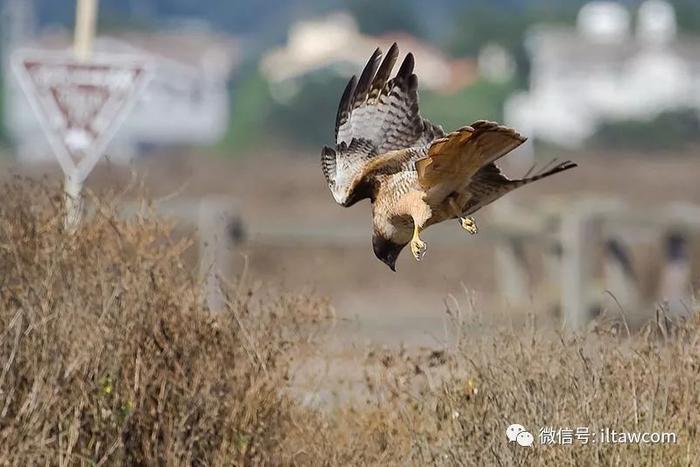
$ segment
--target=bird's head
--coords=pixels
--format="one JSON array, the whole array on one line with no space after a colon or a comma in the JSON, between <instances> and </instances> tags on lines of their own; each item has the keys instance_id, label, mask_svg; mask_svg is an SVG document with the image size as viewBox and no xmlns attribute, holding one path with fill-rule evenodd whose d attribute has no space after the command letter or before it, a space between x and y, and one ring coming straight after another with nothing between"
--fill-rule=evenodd
<instances>
[{"instance_id":1,"label":"bird's head","mask_svg":"<svg viewBox=\"0 0 700 467\"><path fill-rule=\"evenodd\" d=\"M396 271L396 262L401 250L407 245L397 243L375 232L372 239L374 252L376 257L387 265L392 271Z\"/></svg>"}]
</instances>

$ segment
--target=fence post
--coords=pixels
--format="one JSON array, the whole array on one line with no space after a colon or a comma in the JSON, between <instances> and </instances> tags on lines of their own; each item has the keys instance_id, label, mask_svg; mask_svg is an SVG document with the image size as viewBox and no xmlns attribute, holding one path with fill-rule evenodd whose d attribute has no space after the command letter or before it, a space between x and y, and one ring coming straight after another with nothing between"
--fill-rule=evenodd
<instances>
[{"instance_id":1,"label":"fence post","mask_svg":"<svg viewBox=\"0 0 700 467\"><path fill-rule=\"evenodd\" d=\"M633 311L641 305L641 298L638 281L632 265L632 258L628 248L621 238L612 237L607 240L605 244L604 263L604 271L605 287L613 296L616 302L611 306L618 307L622 307L622 312ZM615 313L621 310L614 309Z\"/></svg>"},{"instance_id":2,"label":"fence post","mask_svg":"<svg viewBox=\"0 0 700 467\"><path fill-rule=\"evenodd\" d=\"M199 273L204 285L206 303L210 311L221 311L225 309L226 299L221 288L221 279L231 278L232 269L232 252L240 240L240 221L237 208L229 199L209 199L201 199L198 207L199 253L200 258L199 267Z\"/></svg>"},{"instance_id":3,"label":"fence post","mask_svg":"<svg viewBox=\"0 0 700 467\"><path fill-rule=\"evenodd\" d=\"M589 318L587 285L592 272L592 247L593 243L592 234L592 217L586 210L573 208L570 212L563 214L561 228L562 255L561 262L561 298L562 316L567 327L572 330L581 330L587 323Z\"/></svg>"},{"instance_id":4,"label":"fence post","mask_svg":"<svg viewBox=\"0 0 700 467\"><path fill-rule=\"evenodd\" d=\"M665 255L659 290L659 298L670 318L686 317L692 314L691 288L692 290L690 255L687 238L680 232L672 232L665 237Z\"/></svg>"},{"instance_id":5,"label":"fence post","mask_svg":"<svg viewBox=\"0 0 700 467\"><path fill-rule=\"evenodd\" d=\"M528 268L521 240L513 236L509 236L506 240L500 241L496 246L495 259L497 284L500 295L509 306L520 305L528 300L529 280Z\"/></svg>"}]
</instances>

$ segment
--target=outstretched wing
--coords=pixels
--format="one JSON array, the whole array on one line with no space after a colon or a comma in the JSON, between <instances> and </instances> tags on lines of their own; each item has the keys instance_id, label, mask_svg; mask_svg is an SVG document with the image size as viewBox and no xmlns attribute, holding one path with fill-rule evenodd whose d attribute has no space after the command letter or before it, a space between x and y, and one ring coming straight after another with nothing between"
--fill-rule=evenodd
<instances>
[{"instance_id":1,"label":"outstretched wing","mask_svg":"<svg viewBox=\"0 0 700 467\"><path fill-rule=\"evenodd\" d=\"M376 49L358 79L353 75L341 96L335 124L336 149L324 147L322 154L322 170L334 197L339 204L346 206L369 196L363 171L368 162L377 156L388 152L411 147L427 145L434 139L444 136L442 129L421 117L418 110L417 77L413 72L414 60L412 53L407 54L395 77L389 79L399 53L398 47L395 42L388 51L383 61L380 49Z\"/></svg>"},{"instance_id":2,"label":"outstretched wing","mask_svg":"<svg viewBox=\"0 0 700 467\"><path fill-rule=\"evenodd\" d=\"M414 72L414 58L412 53L407 54L394 78L388 79L399 55L398 45L394 42L380 65L381 49L376 49L361 74L359 80L355 81L355 77L351 78L340 101L336 121L336 145L344 142L349 145L353 139L365 139L372 143L379 154L394 150L426 144L445 133L440 128L419 116L417 89L417 78Z\"/></svg>"},{"instance_id":3,"label":"outstretched wing","mask_svg":"<svg viewBox=\"0 0 700 467\"><path fill-rule=\"evenodd\" d=\"M487 165L478 171L473 177L466 190L471 196L467 201L466 205L462 206L463 215L467 216L475 212L485 206L495 201L511 191L528 184L567 170L577 167L577 164L570 161L566 161L549 167L546 167L534 175L520 179L510 179L504 175L498 167L492 163Z\"/></svg>"},{"instance_id":4,"label":"outstretched wing","mask_svg":"<svg viewBox=\"0 0 700 467\"><path fill-rule=\"evenodd\" d=\"M527 139L513 129L487 121L477 121L471 125L452 132L443 137L432 142L427 151L427 156L415 162L419 183L432 199L440 201L452 193L460 191L469 184L472 178L480 169L491 164L523 143Z\"/></svg>"}]
</instances>

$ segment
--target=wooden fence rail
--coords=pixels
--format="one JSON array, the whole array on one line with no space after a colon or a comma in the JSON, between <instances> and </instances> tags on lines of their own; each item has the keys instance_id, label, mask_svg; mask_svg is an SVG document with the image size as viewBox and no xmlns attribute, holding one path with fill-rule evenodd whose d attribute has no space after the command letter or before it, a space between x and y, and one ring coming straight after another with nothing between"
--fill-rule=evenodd
<instances>
[{"instance_id":1,"label":"wooden fence rail","mask_svg":"<svg viewBox=\"0 0 700 467\"><path fill-rule=\"evenodd\" d=\"M583 329L589 322L593 305L607 291L614 296L619 307L643 307L641 294L631 267L627 247L636 242L651 238L665 239L676 243L675 252L667 253L665 261L660 267L661 284L658 303L672 303L668 311L680 316L691 313L691 269L686 245L688 236L700 233L700 207L686 203L671 203L664 206L642 210L632 208L618 200L611 199L589 198L576 201L553 203L549 202L535 207L523 208L504 202L495 211L492 228L500 232L496 253L496 258L499 292L509 303L524 303L528 301L531 284L527 275L530 270L525 257L521 252L524 240L545 241L544 264L549 281L555 282L559 293L559 304L565 325L572 330ZM605 279L602 287L595 288L595 267L601 252Z\"/></svg>"},{"instance_id":2,"label":"wooden fence rail","mask_svg":"<svg viewBox=\"0 0 700 467\"><path fill-rule=\"evenodd\" d=\"M637 307L641 301L639 287L633 275L627 248L630 244L652 238L673 237L678 245L686 237L700 232L700 207L681 202L641 211L632 209L617 199L587 198L576 201L551 199L524 207L503 201L492 208L492 216L483 231L484 237L494 241L497 289L500 296L509 304L530 303L533 288L532 269L524 252L526 245L536 244L541 250L545 280L558 292L558 303L564 323L569 329L583 329L590 321L592 304L600 299L606 289L612 292L621 306ZM228 197L209 197L201 199L172 200L156 204L155 211L160 215L179 219L197 227L199 234L199 272L206 286L206 302L211 310L221 310L225 304L219 280L232 277L232 252L242 240L243 224L236 200ZM257 242L266 243L304 242L314 244L343 243L369 243L365 229L350 230L339 228L332 230L301 226L295 231L287 225L285 230L271 228L252 230ZM670 301L677 304L689 299L690 269L686 248L676 245L672 257L662 265L659 301ZM595 268L602 256L604 284L596 289ZM124 215L132 215L138 211L138 205L125 208ZM689 310L689 303L674 307L681 312Z\"/></svg>"}]
</instances>

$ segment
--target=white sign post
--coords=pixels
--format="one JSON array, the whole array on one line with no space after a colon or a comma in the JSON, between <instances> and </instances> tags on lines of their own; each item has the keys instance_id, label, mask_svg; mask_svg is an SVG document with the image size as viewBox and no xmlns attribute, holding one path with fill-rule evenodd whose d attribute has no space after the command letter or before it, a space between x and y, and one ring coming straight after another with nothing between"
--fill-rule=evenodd
<instances>
[{"instance_id":1,"label":"white sign post","mask_svg":"<svg viewBox=\"0 0 700 467\"><path fill-rule=\"evenodd\" d=\"M150 79L151 71L144 59L108 54L91 54L96 18L96 0L78 0L74 53L21 51L15 54L13 64L21 85L38 117L65 176L66 214L66 226L72 231L80 221L82 209L81 194L83 183L105 151L107 145Z\"/></svg>"},{"instance_id":2,"label":"white sign post","mask_svg":"<svg viewBox=\"0 0 700 467\"><path fill-rule=\"evenodd\" d=\"M77 0L76 13L76 19L74 35L74 51L77 58L82 61L88 61L92 51L92 44L95 34L97 18L97 0Z\"/></svg>"}]
</instances>

